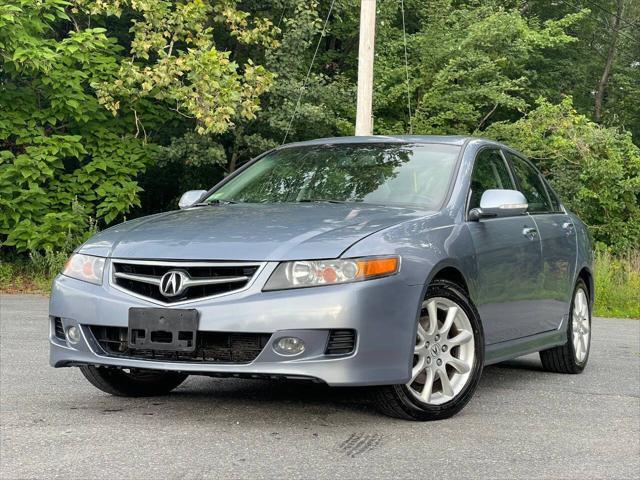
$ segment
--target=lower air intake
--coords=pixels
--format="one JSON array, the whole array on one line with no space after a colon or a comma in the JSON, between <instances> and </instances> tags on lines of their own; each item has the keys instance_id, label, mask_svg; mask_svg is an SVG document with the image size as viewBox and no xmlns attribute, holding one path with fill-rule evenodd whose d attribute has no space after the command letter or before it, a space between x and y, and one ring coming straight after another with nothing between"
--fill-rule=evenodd
<instances>
[{"instance_id":1,"label":"lower air intake","mask_svg":"<svg viewBox=\"0 0 640 480\"><path fill-rule=\"evenodd\" d=\"M355 330L347 329L341 330L330 330L329 338L325 352L326 355L346 355L351 354L355 350L356 338L356 334Z\"/></svg>"},{"instance_id":2,"label":"lower air intake","mask_svg":"<svg viewBox=\"0 0 640 480\"><path fill-rule=\"evenodd\" d=\"M92 334L104 352L109 356L134 359L176 362L211 363L234 363L239 364L252 362L264 348L271 336L267 333L246 333L198 331L196 335L196 347L194 352L170 351L165 351L129 348L127 339L128 329L123 327L89 326Z\"/></svg>"},{"instance_id":3,"label":"lower air intake","mask_svg":"<svg viewBox=\"0 0 640 480\"><path fill-rule=\"evenodd\" d=\"M61 340L66 340L64 329L60 318L58 317L54 317L54 333L55 337Z\"/></svg>"}]
</instances>

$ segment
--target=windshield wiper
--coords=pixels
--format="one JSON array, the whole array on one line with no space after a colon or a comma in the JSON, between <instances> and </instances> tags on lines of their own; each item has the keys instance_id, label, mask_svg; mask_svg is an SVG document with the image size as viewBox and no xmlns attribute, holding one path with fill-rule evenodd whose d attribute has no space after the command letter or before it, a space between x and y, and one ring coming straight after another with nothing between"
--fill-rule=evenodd
<instances>
[{"instance_id":1,"label":"windshield wiper","mask_svg":"<svg viewBox=\"0 0 640 480\"><path fill-rule=\"evenodd\" d=\"M202 202L196 203L191 205L191 207L202 207L206 206L219 205L235 204L240 203L232 200L220 199L213 199L211 200L206 202Z\"/></svg>"},{"instance_id":2,"label":"windshield wiper","mask_svg":"<svg viewBox=\"0 0 640 480\"><path fill-rule=\"evenodd\" d=\"M344 204L349 202L344 201L329 199L299 199L301 200L297 200L297 202L302 203L327 203Z\"/></svg>"}]
</instances>

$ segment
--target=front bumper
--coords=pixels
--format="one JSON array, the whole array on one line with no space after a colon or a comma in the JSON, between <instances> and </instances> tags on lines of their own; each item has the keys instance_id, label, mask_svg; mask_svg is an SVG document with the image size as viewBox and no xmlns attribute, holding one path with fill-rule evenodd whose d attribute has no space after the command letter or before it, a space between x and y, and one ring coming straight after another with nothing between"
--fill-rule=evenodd
<instances>
[{"instance_id":1,"label":"front bumper","mask_svg":"<svg viewBox=\"0 0 640 480\"><path fill-rule=\"evenodd\" d=\"M127 327L129 307L158 307L155 303L131 296L106 283L98 286L59 275L54 282L50 303L50 316L60 318L64 328L74 325L81 326L82 338L78 344L71 345L55 336L52 320L50 365L60 367L87 364L131 368L154 369L202 374L275 376L312 378L333 385L377 385L406 383L410 377L410 366L415 340L415 322L423 292L421 286L411 286L399 275L351 284L282 291L262 292L262 286L277 264L268 263L250 287L242 292L183 304L179 308L196 308L200 314L199 331L249 333L271 333L271 338L259 355L251 363L195 363L137 359L109 356L97 347L87 325ZM358 333L355 352L347 356L324 355L330 329L353 329ZM284 357L274 352L272 342L282 336L296 336L306 343L306 351L295 357Z\"/></svg>"}]
</instances>

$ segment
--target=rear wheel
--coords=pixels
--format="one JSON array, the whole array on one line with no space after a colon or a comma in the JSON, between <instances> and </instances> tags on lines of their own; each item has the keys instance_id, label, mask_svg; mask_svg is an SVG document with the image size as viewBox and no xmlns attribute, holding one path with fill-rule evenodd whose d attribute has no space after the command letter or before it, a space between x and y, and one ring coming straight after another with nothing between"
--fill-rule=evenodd
<instances>
[{"instance_id":1,"label":"rear wheel","mask_svg":"<svg viewBox=\"0 0 640 480\"><path fill-rule=\"evenodd\" d=\"M539 352L543 367L550 372L577 374L583 371L588 361L591 339L591 312L587 286L583 280L579 279L576 284L570 310L569 320L567 326L567 333L568 339L567 344Z\"/></svg>"},{"instance_id":2,"label":"rear wheel","mask_svg":"<svg viewBox=\"0 0 640 480\"><path fill-rule=\"evenodd\" d=\"M138 369L131 369L127 370L86 365L80 367L81 372L89 382L97 388L107 393L118 396L137 397L165 395L181 384L188 376L187 374Z\"/></svg>"},{"instance_id":3,"label":"rear wheel","mask_svg":"<svg viewBox=\"0 0 640 480\"><path fill-rule=\"evenodd\" d=\"M426 297L422 304L418 324L412 364L411 378L407 384L379 387L376 391L377 404L383 413L398 418L424 421L448 418L460 411L468 402L474 393L481 375L484 358L484 343L482 329L478 314L465 293L456 284L446 281L436 281L428 288Z\"/></svg>"}]
</instances>

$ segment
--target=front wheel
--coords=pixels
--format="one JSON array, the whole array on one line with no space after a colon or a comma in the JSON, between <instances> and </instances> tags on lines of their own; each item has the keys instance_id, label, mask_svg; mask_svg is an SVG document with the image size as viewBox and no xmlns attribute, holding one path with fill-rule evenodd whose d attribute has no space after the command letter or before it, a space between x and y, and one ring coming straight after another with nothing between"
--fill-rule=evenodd
<instances>
[{"instance_id":1,"label":"front wheel","mask_svg":"<svg viewBox=\"0 0 640 480\"><path fill-rule=\"evenodd\" d=\"M482 372L484 357L484 342L482 328L478 313L465 293L456 284L446 281L435 281L428 289L425 299L422 304L417 329L411 373L411 378L407 384L380 387L376 388L376 403L383 413L398 418L423 421L444 419L452 416L458 412L469 402L475 391Z\"/></svg>"},{"instance_id":2,"label":"front wheel","mask_svg":"<svg viewBox=\"0 0 640 480\"><path fill-rule=\"evenodd\" d=\"M86 365L80 367L81 372L89 382L97 388L107 393L118 396L134 397L157 396L167 394L182 383L188 376L187 374L149 370L133 369L127 370Z\"/></svg>"}]
</instances>

